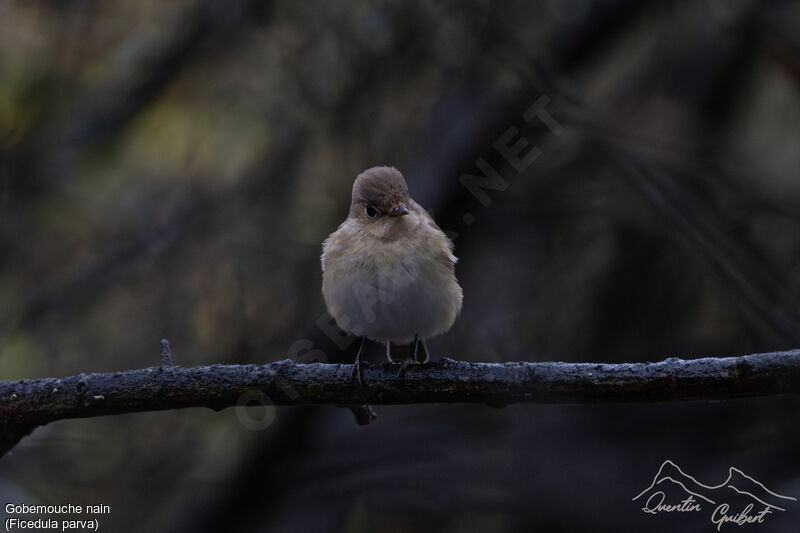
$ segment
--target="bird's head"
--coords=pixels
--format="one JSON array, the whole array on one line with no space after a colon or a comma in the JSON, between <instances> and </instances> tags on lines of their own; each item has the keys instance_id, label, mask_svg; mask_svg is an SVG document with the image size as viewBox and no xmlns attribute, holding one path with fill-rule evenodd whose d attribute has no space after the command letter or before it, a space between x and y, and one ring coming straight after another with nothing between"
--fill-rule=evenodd
<instances>
[{"instance_id":1,"label":"bird's head","mask_svg":"<svg viewBox=\"0 0 800 533\"><path fill-rule=\"evenodd\" d=\"M410 220L418 218L412 212L414 208L403 176L395 167L372 167L358 175L353 186L349 218L353 219L363 228L382 240L397 238L412 228L416 221Z\"/></svg>"}]
</instances>

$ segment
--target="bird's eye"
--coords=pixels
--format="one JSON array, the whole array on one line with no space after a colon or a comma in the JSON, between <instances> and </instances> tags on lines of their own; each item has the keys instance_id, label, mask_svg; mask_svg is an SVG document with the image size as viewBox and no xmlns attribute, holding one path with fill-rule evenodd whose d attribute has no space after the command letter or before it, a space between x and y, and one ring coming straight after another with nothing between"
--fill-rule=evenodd
<instances>
[{"instance_id":1,"label":"bird's eye","mask_svg":"<svg viewBox=\"0 0 800 533\"><path fill-rule=\"evenodd\" d=\"M368 204L365 208L365 212L366 214L369 218L374 219L377 215L377 210Z\"/></svg>"}]
</instances>

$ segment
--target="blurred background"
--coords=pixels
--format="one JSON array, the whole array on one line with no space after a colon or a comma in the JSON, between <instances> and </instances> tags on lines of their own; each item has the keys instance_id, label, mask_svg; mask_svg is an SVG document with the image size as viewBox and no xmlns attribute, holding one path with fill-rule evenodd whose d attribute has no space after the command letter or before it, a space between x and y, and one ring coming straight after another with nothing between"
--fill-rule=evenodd
<instances>
[{"instance_id":1,"label":"blurred background","mask_svg":"<svg viewBox=\"0 0 800 533\"><path fill-rule=\"evenodd\" d=\"M365 168L386 163L403 170L412 195L454 239L465 308L451 332L428 343L434 359L631 362L800 348L800 3L785 1L640 2L629 0L510 2L89 1L47 2L0 1L0 380L135 369L158 364L162 336L171 339L175 364L264 363L298 355L298 345L331 362L352 362L356 344L342 351L321 329L320 244L346 217L353 178ZM100 521L105 531L335 531L339 532L710 531L708 516L645 515L631 498L647 487L664 459L671 459L704 484L718 484L735 465L774 491L800 498L800 398L774 397L713 403L489 407L466 405L377 406L378 420L358 427L349 411L330 406L279 408L269 428L253 432L232 411L197 409L63 421L38 429L0 461L1 502L109 504L113 513ZM540 155L520 173L499 154L494 143L513 126ZM464 174L481 175L478 159L487 161L508 183L505 191L484 189L483 203L459 181ZM750 530L796 531L799 502ZM522 115L539 101L559 127ZM380 348L373 345L369 359L380 362Z\"/></svg>"}]
</instances>

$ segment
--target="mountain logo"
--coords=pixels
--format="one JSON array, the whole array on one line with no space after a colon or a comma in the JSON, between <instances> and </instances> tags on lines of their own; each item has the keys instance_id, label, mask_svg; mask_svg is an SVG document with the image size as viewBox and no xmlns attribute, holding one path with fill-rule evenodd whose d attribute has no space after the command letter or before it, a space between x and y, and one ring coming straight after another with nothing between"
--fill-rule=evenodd
<instances>
[{"instance_id":1,"label":"mountain logo","mask_svg":"<svg viewBox=\"0 0 800 533\"><path fill-rule=\"evenodd\" d=\"M719 485L705 485L692 476L684 472L677 464L670 460L665 460L661 465L651 484L631 500L639 502L643 505L641 509L645 514L707 512L712 522L720 532L723 525L732 525L761 524L766 522L770 514L777 512L785 512L792 502L797 502L796 498L779 494L768 489L765 485L746 474L738 468L730 467L727 478Z\"/></svg>"}]
</instances>

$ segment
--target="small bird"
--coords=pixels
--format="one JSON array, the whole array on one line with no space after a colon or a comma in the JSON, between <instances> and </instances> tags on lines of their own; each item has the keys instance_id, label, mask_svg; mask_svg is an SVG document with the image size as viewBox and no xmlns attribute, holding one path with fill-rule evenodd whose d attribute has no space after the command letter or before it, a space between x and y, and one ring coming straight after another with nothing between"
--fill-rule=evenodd
<instances>
[{"instance_id":1,"label":"small bird","mask_svg":"<svg viewBox=\"0 0 800 533\"><path fill-rule=\"evenodd\" d=\"M322 265L322 294L328 310L342 330L362 338L356 357L352 377L361 382L360 358L366 337L385 344L388 361L395 362L392 348L408 344L408 358L403 362L402 373L409 359L424 363L430 359L424 340L443 333L451 327L461 310L463 297L453 269L457 260L453 253L453 244L423 208L410 198L404 177L396 168L383 166L368 169L358 175L353 185L350 209L347 219L323 242Z\"/></svg>"}]
</instances>

